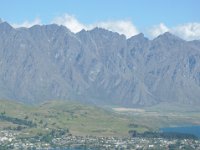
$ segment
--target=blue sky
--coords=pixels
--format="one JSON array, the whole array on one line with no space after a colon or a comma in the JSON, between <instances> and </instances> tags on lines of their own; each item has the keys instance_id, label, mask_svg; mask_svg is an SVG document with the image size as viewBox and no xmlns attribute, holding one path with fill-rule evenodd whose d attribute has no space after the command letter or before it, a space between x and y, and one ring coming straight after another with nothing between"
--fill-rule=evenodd
<instances>
[{"instance_id":1,"label":"blue sky","mask_svg":"<svg viewBox=\"0 0 200 150\"><path fill-rule=\"evenodd\" d=\"M0 17L4 20L12 24L19 25L25 22L30 23L37 19L39 20L40 24L47 24L55 22L55 18L62 17L66 19L65 15L72 16L79 23L84 26L93 26L98 24L98 22L102 23L106 22L119 21L130 21L138 32L145 32L150 35L151 35L150 31L157 28L161 27L163 24L164 30L162 31L171 31L175 33L175 28L186 25L190 25L194 22L196 27L200 21L200 0L4 0L0 0Z\"/></svg>"}]
</instances>

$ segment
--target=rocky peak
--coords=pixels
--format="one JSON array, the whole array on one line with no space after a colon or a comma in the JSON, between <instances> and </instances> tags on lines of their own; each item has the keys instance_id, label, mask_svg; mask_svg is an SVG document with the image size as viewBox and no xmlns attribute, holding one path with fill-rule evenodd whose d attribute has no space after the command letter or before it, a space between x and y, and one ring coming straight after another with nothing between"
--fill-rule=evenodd
<instances>
[{"instance_id":1,"label":"rocky peak","mask_svg":"<svg viewBox=\"0 0 200 150\"><path fill-rule=\"evenodd\" d=\"M5 32L6 33L12 30L13 28L11 25L6 22L2 22L1 24L0 22L0 32L3 32L1 33Z\"/></svg>"},{"instance_id":2,"label":"rocky peak","mask_svg":"<svg viewBox=\"0 0 200 150\"><path fill-rule=\"evenodd\" d=\"M175 35L169 32L165 32L165 33L160 35L156 38L153 40L159 40L167 42L168 41L184 41L182 39Z\"/></svg>"}]
</instances>

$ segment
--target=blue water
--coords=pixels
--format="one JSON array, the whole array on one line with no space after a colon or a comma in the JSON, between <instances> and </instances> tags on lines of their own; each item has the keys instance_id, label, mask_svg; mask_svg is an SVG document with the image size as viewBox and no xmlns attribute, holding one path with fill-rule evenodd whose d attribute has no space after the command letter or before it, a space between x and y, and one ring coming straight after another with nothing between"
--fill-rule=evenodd
<instances>
[{"instance_id":1,"label":"blue water","mask_svg":"<svg viewBox=\"0 0 200 150\"><path fill-rule=\"evenodd\" d=\"M161 128L160 131L165 132L172 132L183 133L192 134L198 137L199 139L200 137L200 126L186 126L182 127L171 127Z\"/></svg>"}]
</instances>

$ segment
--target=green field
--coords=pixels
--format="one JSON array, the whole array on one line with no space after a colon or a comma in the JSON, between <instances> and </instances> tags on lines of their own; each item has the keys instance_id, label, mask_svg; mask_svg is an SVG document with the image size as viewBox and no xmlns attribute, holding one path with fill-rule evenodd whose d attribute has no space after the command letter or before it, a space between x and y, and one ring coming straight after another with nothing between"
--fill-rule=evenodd
<instances>
[{"instance_id":1,"label":"green field","mask_svg":"<svg viewBox=\"0 0 200 150\"><path fill-rule=\"evenodd\" d=\"M181 126L189 124L190 125L200 125L200 112L198 107L194 108L189 108L185 106L177 107L166 104L158 105L153 107L143 108L128 108L106 107L102 108L90 105L82 104L77 102L67 101L51 101L36 105L28 105L12 101L0 100L0 110L1 116L3 116L0 120L0 130L10 129L15 130L20 130L20 137L29 136L33 136L49 132L53 130L61 129L68 130L73 135L88 136L86 135L101 136L116 136L125 137L129 136L129 130L135 130L138 132L143 132L149 130L157 130L162 127L175 126Z\"/></svg>"},{"instance_id":2,"label":"green field","mask_svg":"<svg viewBox=\"0 0 200 150\"><path fill-rule=\"evenodd\" d=\"M144 126L135 126L132 118L128 117L128 116L115 113L114 111L108 110L94 106L85 105L77 102L65 101L51 101L38 105L31 106L11 101L7 101L3 100L5 101L0 101L0 112L6 116L13 118L21 119L21 121L27 120L32 122L32 123L37 125L37 127L27 127L22 124L21 126L26 128L21 130L21 136L37 135L41 133L47 132L53 129L65 129L70 131L74 135L79 135L84 136L88 135L101 136L128 136L128 130L136 130L139 132L143 132L149 129ZM0 120L0 126L1 130L9 128L16 129L19 125L18 123L14 123L11 121L4 120Z\"/></svg>"}]
</instances>

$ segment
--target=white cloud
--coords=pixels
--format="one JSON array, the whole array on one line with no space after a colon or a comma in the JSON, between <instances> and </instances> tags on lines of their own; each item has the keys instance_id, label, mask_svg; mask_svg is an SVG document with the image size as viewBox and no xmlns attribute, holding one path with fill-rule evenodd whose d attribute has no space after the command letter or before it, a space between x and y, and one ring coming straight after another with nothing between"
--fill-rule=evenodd
<instances>
[{"instance_id":1,"label":"white cloud","mask_svg":"<svg viewBox=\"0 0 200 150\"><path fill-rule=\"evenodd\" d=\"M173 33L186 40L193 40L197 39L200 40L200 23L189 23L181 25L180 25L176 27L175 26L172 30L172 34Z\"/></svg>"},{"instance_id":2,"label":"white cloud","mask_svg":"<svg viewBox=\"0 0 200 150\"><path fill-rule=\"evenodd\" d=\"M76 33L82 30L82 29L89 30L90 30L96 27L100 27L114 32L118 32L119 34L123 34L128 38L135 35L139 33L138 29L135 26L130 20L124 20L104 21L98 22L90 24L84 24L79 21L75 16L67 14L62 15L64 16L55 17L51 23L56 23L56 24L65 26L71 30L72 32ZM166 32L170 32L186 40L200 40L200 23L195 22L197 23L188 23L177 26L171 27L169 27L163 23L161 23L152 27L153 28L148 29L147 33L149 37L154 38ZM22 23L15 23L11 25L15 28L24 27L28 28L34 25L40 24L41 26L41 19L37 18L32 21L25 21Z\"/></svg>"},{"instance_id":3,"label":"white cloud","mask_svg":"<svg viewBox=\"0 0 200 150\"><path fill-rule=\"evenodd\" d=\"M170 28L165 25L164 23L160 23L159 25L154 26L150 29L149 30L148 32L151 38L152 37L154 38L166 32L170 32L175 35L176 35L185 40L200 40L200 23L188 23L173 27Z\"/></svg>"},{"instance_id":4,"label":"white cloud","mask_svg":"<svg viewBox=\"0 0 200 150\"><path fill-rule=\"evenodd\" d=\"M71 31L76 33L82 30L82 29L89 30L90 30L96 27L100 27L114 32L118 32L120 34L124 34L128 38L139 33L137 29L132 23L131 21L127 20L108 21L103 22L99 22L91 24L84 24L78 21L74 16L67 14L64 15L60 17L55 17L57 18L53 19L52 23L55 23L59 25L63 25L70 29Z\"/></svg>"},{"instance_id":5,"label":"white cloud","mask_svg":"<svg viewBox=\"0 0 200 150\"><path fill-rule=\"evenodd\" d=\"M29 28L35 25L40 25L41 24L41 20L38 18L34 19L36 20L30 21L25 21L22 23L19 24L15 23L11 25L15 28L24 27Z\"/></svg>"},{"instance_id":6,"label":"white cloud","mask_svg":"<svg viewBox=\"0 0 200 150\"><path fill-rule=\"evenodd\" d=\"M154 38L164 33L169 31L170 29L163 23L158 24L160 25L156 25L152 27L149 31L150 36Z\"/></svg>"},{"instance_id":7,"label":"white cloud","mask_svg":"<svg viewBox=\"0 0 200 150\"><path fill-rule=\"evenodd\" d=\"M128 38L139 33L137 29L132 23L131 21L127 20L118 20L120 21L115 21L99 22L92 25L94 27L99 27L104 28L111 31L116 32L120 33L118 34L122 34L126 35L127 39Z\"/></svg>"},{"instance_id":8,"label":"white cloud","mask_svg":"<svg viewBox=\"0 0 200 150\"><path fill-rule=\"evenodd\" d=\"M76 32L74 33L81 31L82 29L86 29L87 27L78 21L75 17L71 15L65 14L65 15L58 17L57 17L54 19L53 19L52 23L56 23L56 24L65 26L73 32Z\"/></svg>"}]
</instances>

